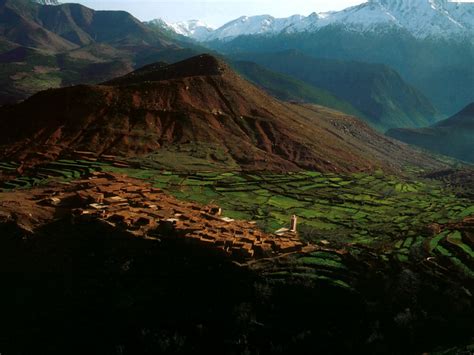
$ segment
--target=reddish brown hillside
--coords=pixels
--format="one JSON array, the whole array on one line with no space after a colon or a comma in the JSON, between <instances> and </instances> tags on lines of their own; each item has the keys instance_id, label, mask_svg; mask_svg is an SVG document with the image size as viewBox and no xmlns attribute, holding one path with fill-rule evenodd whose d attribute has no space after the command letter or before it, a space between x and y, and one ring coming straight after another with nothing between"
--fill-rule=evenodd
<instances>
[{"instance_id":1,"label":"reddish brown hillside","mask_svg":"<svg viewBox=\"0 0 474 355\"><path fill-rule=\"evenodd\" d=\"M102 85L73 87L42 92L20 104L0 109L0 139L3 158L22 160L39 153L53 159L68 151L85 150L101 154L115 154L125 156L141 156L187 144L198 146L202 144L213 146L246 170L293 170L304 168L328 171L354 171L378 168L397 168L404 164L436 164L430 159L411 150L405 146L377 133L355 118L322 107L293 105L275 100L237 75L223 62L209 55L202 55L170 66L157 65L148 67Z\"/></svg>"}]
</instances>

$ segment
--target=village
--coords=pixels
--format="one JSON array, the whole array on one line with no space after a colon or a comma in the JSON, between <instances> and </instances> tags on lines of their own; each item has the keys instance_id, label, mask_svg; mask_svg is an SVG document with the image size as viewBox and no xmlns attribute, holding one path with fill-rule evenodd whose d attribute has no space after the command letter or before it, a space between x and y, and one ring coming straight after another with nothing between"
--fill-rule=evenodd
<instances>
[{"instance_id":1,"label":"village","mask_svg":"<svg viewBox=\"0 0 474 355\"><path fill-rule=\"evenodd\" d=\"M234 261L241 263L264 258L270 258L311 249L310 245L301 241L297 232L297 217L292 215L289 228L283 228L272 234L265 233L257 227L256 222L240 221L223 216L221 208L217 206L203 206L195 203L180 201L158 189L144 182L119 175L102 172L93 172L88 178L72 182L68 189L44 191L51 194L38 202L63 210L70 210L74 223L87 223L91 221L99 221L119 230L127 232L136 237L157 239L178 238L201 247L209 248L230 257Z\"/></svg>"}]
</instances>

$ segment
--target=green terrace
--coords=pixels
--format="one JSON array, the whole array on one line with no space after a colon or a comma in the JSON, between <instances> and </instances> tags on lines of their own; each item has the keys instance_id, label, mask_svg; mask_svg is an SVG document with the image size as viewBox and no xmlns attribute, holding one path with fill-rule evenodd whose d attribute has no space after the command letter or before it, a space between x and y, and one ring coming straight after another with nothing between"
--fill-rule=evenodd
<instances>
[{"instance_id":1,"label":"green terrace","mask_svg":"<svg viewBox=\"0 0 474 355\"><path fill-rule=\"evenodd\" d=\"M231 218L253 220L262 228L270 232L289 225L290 216L294 214L299 217L299 231L302 238L314 243L326 242L333 246L352 246L351 255L366 247L379 249L381 262L426 263L426 257L434 256L435 260L430 259L428 268L466 277L474 279L472 251L469 240L457 230L445 236L432 236L426 232L426 227L434 223L442 224L459 221L474 214L474 205L471 200L459 198L450 190L431 180L403 179L378 172L372 175L364 174L339 175L308 172L281 174L264 174L205 172L180 174L169 171L127 169L104 167L108 171L125 174L150 181L154 185L181 199L216 204L222 207L225 215ZM267 276L276 279L288 277L310 279L316 282L326 282L338 287L351 288L351 272L339 256L328 253L321 253L317 255L298 256L294 263L279 266L273 271L266 271ZM442 240L450 254L442 254L439 246L429 246Z\"/></svg>"},{"instance_id":2,"label":"green terrace","mask_svg":"<svg viewBox=\"0 0 474 355\"><path fill-rule=\"evenodd\" d=\"M78 179L94 171L101 170L102 167L108 165L107 163L85 161L67 160L60 160L58 161L45 164L36 167L33 174L29 174L4 181L0 181L0 191L6 191L21 188L26 189L47 184L55 181L58 182L66 182ZM0 178L3 174L7 175L14 174L19 165L17 162L0 162Z\"/></svg>"},{"instance_id":3,"label":"green terrace","mask_svg":"<svg viewBox=\"0 0 474 355\"><path fill-rule=\"evenodd\" d=\"M289 225L290 216L294 214L299 217L298 229L302 238L314 243L326 243L334 247L351 245L355 251L359 247L378 248L384 261L414 262L413 256L421 254L434 256L441 267L455 269L470 277L474 277L474 272L472 243L459 231L446 231L433 237L426 232L426 227L433 223L442 224L459 221L474 214L474 205L471 200L460 198L440 183L416 178L403 178L386 175L382 172L339 175L314 172L304 172L281 174L229 172L209 172L179 173L152 168L117 168L108 163L68 160L61 160L36 167L34 173L1 183L0 188L6 190L39 186L55 181L65 183L99 170L122 174L145 180L180 199L207 204L217 204L222 207L225 216L237 219L255 220L262 229L271 232ZM350 282L344 277L333 277L332 274L347 275L347 269L337 256L327 254L302 256L289 270L279 268L274 277L290 272L294 275L308 275L304 270L318 270L318 275L311 274L312 279L337 281L341 287ZM13 174L19 165L8 162L0 162L0 174Z\"/></svg>"},{"instance_id":4,"label":"green terrace","mask_svg":"<svg viewBox=\"0 0 474 355\"><path fill-rule=\"evenodd\" d=\"M312 240L321 238L336 241L365 244L384 243L409 238L405 243L405 247L409 247L426 226L432 223L445 223L458 221L474 213L474 205L470 200L460 199L437 183L431 181L405 180L378 172L372 175L362 174L339 175L308 172L277 174L217 173L208 172L187 174L138 169L124 169L106 166L104 169L146 180L183 200L190 200L202 203L215 203L223 208L225 215L232 218L254 220L265 230L272 231L288 225L290 217L293 213L300 218L299 230L306 239Z\"/></svg>"},{"instance_id":5,"label":"green terrace","mask_svg":"<svg viewBox=\"0 0 474 355\"><path fill-rule=\"evenodd\" d=\"M299 229L303 237L309 240L321 239L364 244L384 243L392 241L400 248L407 248L418 242L423 230L429 224L455 222L474 213L474 204L469 199L461 199L438 183L428 180L404 179L379 172L372 174L351 174L341 175L306 172L279 174L228 172L211 172L177 173L155 169L118 168L107 163L67 160L60 160L37 167L33 176L24 176L3 183L0 187L5 190L17 188L28 188L59 180L65 182L79 178L95 170L101 170L124 174L147 181L181 199L194 201L205 204L213 203L221 206L227 217L257 221L260 227L270 232L289 225L290 216L294 214L299 217ZM13 173L18 165L14 163L2 162L0 166L0 173Z\"/></svg>"}]
</instances>

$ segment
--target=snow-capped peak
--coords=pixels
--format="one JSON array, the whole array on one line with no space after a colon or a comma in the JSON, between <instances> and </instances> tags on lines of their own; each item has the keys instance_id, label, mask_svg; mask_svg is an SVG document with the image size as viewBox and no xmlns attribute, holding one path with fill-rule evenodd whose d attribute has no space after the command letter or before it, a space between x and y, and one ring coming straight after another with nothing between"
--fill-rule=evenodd
<instances>
[{"instance_id":1,"label":"snow-capped peak","mask_svg":"<svg viewBox=\"0 0 474 355\"><path fill-rule=\"evenodd\" d=\"M42 5L60 5L60 3L56 0L32 0L35 2Z\"/></svg>"},{"instance_id":2,"label":"snow-capped peak","mask_svg":"<svg viewBox=\"0 0 474 355\"><path fill-rule=\"evenodd\" d=\"M168 23L161 19L156 19L149 22L151 24L159 26L169 30L171 30L178 34L188 37L192 38L198 41L206 41L208 37L214 30L213 28L202 21L198 20L192 20L173 23Z\"/></svg>"},{"instance_id":3,"label":"snow-capped peak","mask_svg":"<svg viewBox=\"0 0 474 355\"><path fill-rule=\"evenodd\" d=\"M270 33L279 33L292 26L303 21L305 17L297 14L287 18L275 18L269 15L260 15L251 17L243 16L226 24L213 32L208 38L208 40L213 40L218 39L222 40L231 39L243 35L267 34Z\"/></svg>"},{"instance_id":4,"label":"snow-capped peak","mask_svg":"<svg viewBox=\"0 0 474 355\"><path fill-rule=\"evenodd\" d=\"M273 35L283 33L306 32L316 31L330 25L340 26L353 31L376 31L382 28L397 28L405 30L417 38L436 37L467 36L474 36L474 3L459 3L446 0L369 0L365 3L342 10L323 13L313 13L308 16L296 15L286 18L275 18L269 15L251 16L242 16L214 30L195 21L170 25L176 32L190 37L200 41L220 40L225 41L244 35Z\"/></svg>"},{"instance_id":5,"label":"snow-capped peak","mask_svg":"<svg viewBox=\"0 0 474 355\"><path fill-rule=\"evenodd\" d=\"M205 36L214 30L213 28L209 26L205 23L199 20L190 20L188 21L178 22L169 24L170 27L174 29L178 33L187 36L191 37L195 37L197 39L200 37Z\"/></svg>"},{"instance_id":6,"label":"snow-capped peak","mask_svg":"<svg viewBox=\"0 0 474 355\"><path fill-rule=\"evenodd\" d=\"M451 2L447 0L369 0L367 3L342 11L335 15L332 21L340 24L344 24L350 26L358 26L363 29L370 29L370 24L385 25L389 24L406 30L416 37L420 38L433 37L448 37L456 35L472 35L472 31L474 23L474 3L463 3ZM342 19L345 21L337 21L337 17L351 9L359 16L350 16ZM372 10L372 20L378 19L371 22L369 18L365 16L369 9Z\"/></svg>"}]
</instances>

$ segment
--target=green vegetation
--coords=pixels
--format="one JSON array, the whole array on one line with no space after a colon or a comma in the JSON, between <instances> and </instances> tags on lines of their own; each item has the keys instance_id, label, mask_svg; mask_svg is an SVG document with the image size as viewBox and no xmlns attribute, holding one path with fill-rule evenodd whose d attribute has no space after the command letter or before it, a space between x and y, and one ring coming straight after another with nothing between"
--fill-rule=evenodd
<instances>
[{"instance_id":1,"label":"green vegetation","mask_svg":"<svg viewBox=\"0 0 474 355\"><path fill-rule=\"evenodd\" d=\"M423 238L416 238L428 224L455 222L473 213L474 206L470 200L459 198L435 182L412 179L403 180L393 176L387 176L379 172L371 175L361 173L341 175L306 172L283 174L255 174L236 172L210 172L178 173L154 169L117 168L111 165L93 162L61 160L39 167L34 177L23 177L4 184L3 188L28 187L46 183L51 179L70 180L99 169L126 174L133 177L146 180L181 199L195 201L206 204L215 203L222 207L226 216L257 221L260 227L270 231L288 226L290 215L297 214L302 237L312 241L326 239L332 242L348 242L372 245L390 244L400 249L409 249L412 244L420 244ZM17 167L12 163L0 163L0 170L10 172ZM441 239L447 236L444 234L430 241L430 249L434 250ZM460 241L458 235L451 235L450 242ZM460 242L459 247L469 252L464 244Z\"/></svg>"},{"instance_id":2,"label":"green vegetation","mask_svg":"<svg viewBox=\"0 0 474 355\"><path fill-rule=\"evenodd\" d=\"M257 221L262 228L271 231L288 225L290 216L294 214L300 217L300 231L306 239L314 241L322 239L338 242L352 242L368 245L377 245L401 241L399 247L409 248L414 243L416 234L421 234L422 229L432 223L445 223L459 220L472 213L472 202L457 197L438 184L429 181L405 180L377 173L372 175L362 174L343 175L323 174L310 172L292 173L283 175L277 174L214 173L210 172L181 174L156 170L142 170L107 167L110 171L124 173L139 178L144 178L159 187L181 199L196 201L202 203L217 203L222 207L226 216ZM413 234L411 238L407 234L410 230ZM419 246L422 239L417 239Z\"/></svg>"},{"instance_id":3,"label":"green vegetation","mask_svg":"<svg viewBox=\"0 0 474 355\"><path fill-rule=\"evenodd\" d=\"M471 247L466 244L462 241L462 234L458 231L454 231L447 237L447 241L452 244L453 244L459 248L467 254L470 258L474 259L474 253L471 248Z\"/></svg>"},{"instance_id":4,"label":"green vegetation","mask_svg":"<svg viewBox=\"0 0 474 355\"><path fill-rule=\"evenodd\" d=\"M344 265L339 262L333 260L328 258L305 257L304 257L297 260L304 265L316 265L321 267L338 268L345 268Z\"/></svg>"},{"instance_id":5,"label":"green vegetation","mask_svg":"<svg viewBox=\"0 0 474 355\"><path fill-rule=\"evenodd\" d=\"M248 80L259 86L274 96L285 101L291 101L311 103L320 105L335 109L342 112L362 118L365 116L348 102L338 98L329 92L287 75L271 71L252 62L240 61L236 61L231 63L234 69L241 74Z\"/></svg>"},{"instance_id":6,"label":"green vegetation","mask_svg":"<svg viewBox=\"0 0 474 355\"><path fill-rule=\"evenodd\" d=\"M444 238L446 237L447 233L448 232L443 232L430 240L429 245L429 251L431 252L437 248L438 247L438 243Z\"/></svg>"},{"instance_id":7,"label":"green vegetation","mask_svg":"<svg viewBox=\"0 0 474 355\"><path fill-rule=\"evenodd\" d=\"M171 146L144 157L130 160L134 163L136 163L140 166L145 166L152 170L161 170L165 169L175 171L182 171L186 172L191 171L218 171L227 172L230 170L240 170L239 165L233 160L231 156L220 148L213 145L202 142L196 142L192 143L185 143L175 146Z\"/></svg>"},{"instance_id":8,"label":"green vegetation","mask_svg":"<svg viewBox=\"0 0 474 355\"><path fill-rule=\"evenodd\" d=\"M83 176L90 173L90 172L100 170L104 165L103 163L84 161L61 160L53 162L37 167L34 175L27 175L19 177L9 181L8 180L0 184L0 191L22 188L23 189L44 185L54 181L59 182L66 182L81 178ZM19 164L12 162L0 162L0 176L3 174L13 173L19 166Z\"/></svg>"},{"instance_id":9,"label":"green vegetation","mask_svg":"<svg viewBox=\"0 0 474 355\"><path fill-rule=\"evenodd\" d=\"M472 100L473 75L472 66L473 45L471 41L439 41L430 39L420 40L412 36L397 30L391 31L375 31L371 32L347 31L342 27L336 26L329 26L315 32L287 33L274 36L242 36L230 41L218 41L209 43L210 47L223 53L237 54L242 53L238 58L257 62L262 65L267 63L256 61L260 53L271 53L274 57L273 61L277 62L282 55L278 52L291 49L301 51L307 56L317 58L335 58L370 63L382 63L396 70L404 78L427 96L434 105L443 113L452 113ZM446 95L446 87L454 88L453 95ZM452 53L457 53L455 67L453 67ZM451 71L438 70L432 68L457 68ZM377 96L375 100L383 100L384 96ZM420 65L420 63L430 63L433 65ZM280 61L287 61L286 57ZM348 86L342 83L341 87Z\"/></svg>"},{"instance_id":10,"label":"green vegetation","mask_svg":"<svg viewBox=\"0 0 474 355\"><path fill-rule=\"evenodd\" d=\"M374 63L371 59L366 63L350 61L329 59L322 59L320 55L310 56L299 51L291 50L279 52L271 51L264 53L258 51L235 54L233 58L241 60L251 61L268 69L300 80L311 86L327 91L342 101L347 102L363 115L359 116L378 130L384 131L389 128L404 127L421 127L434 122L434 118L439 115L429 100L419 91L405 82L401 76L390 67L378 64L367 64Z\"/></svg>"},{"instance_id":11,"label":"green vegetation","mask_svg":"<svg viewBox=\"0 0 474 355\"><path fill-rule=\"evenodd\" d=\"M464 275L471 277L473 272L453 250L444 245L448 237L454 247L459 249L472 259L472 249L462 241L457 233L446 231L432 238L424 231L429 224L457 222L473 213L474 206L471 200L459 198L440 184L433 181L386 176L382 172L341 175L306 172L283 174L253 174L237 172L216 172L178 173L169 171L128 169L106 167L107 170L149 180L154 186L159 187L181 199L205 203L216 203L222 207L226 216L238 219L255 220L261 228L271 232L282 227L287 227L292 213L300 218L299 227L300 235L310 242L317 243L322 240L327 240L333 245L343 245L352 244L351 253L357 251L357 246L376 248L382 248L381 261L393 259L402 263L416 262L412 255L440 255ZM345 265L337 255L324 253L300 257L287 269L279 268L272 277L282 278L286 275L293 278L306 277L311 280L343 284L350 283Z\"/></svg>"},{"instance_id":12,"label":"green vegetation","mask_svg":"<svg viewBox=\"0 0 474 355\"><path fill-rule=\"evenodd\" d=\"M439 122L431 126L417 129L410 129L404 128L392 129L387 132L387 135L410 144L423 148L435 153L452 157L472 163L474 163L474 102L457 114L448 119Z\"/></svg>"},{"instance_id":13,"label":"green vegetation","mask_svg":"<svg viewBox=\"0 0 474 355\"><path fill-rule=\"evenodd\" d=\"M346 246L350 243L352 252L368 247L380 250L381 260L387 261L391 259L404 263L415 261L412 255L433 255L447 260L465 275L472 275L472 265L473 251L461 231L447 229L434 236L426 232L426 227L433 223L443 224L460 221L474 212L473 200L460 198L438 183L429 180L411 179L385 175L381 172L339 175L314 172L305 172L282 174L267 174L221 171L179 172L157 169L165 159L171 159L171 155L155 162L156 168L119 168L106 163L84 161L62 160L38 167L34 176L25 176L3 183L2 189L27 188L48 183L53 180L65 182L79 178L95 170L101 170L118 173L145 180L180 199L194 201L204 204L217 204L222 207L225 215L237 219L255 220L261 228L269 232L288 226L291 214L299 217L299 230L301 237L312 243L327 241L333 246ZM311 279L322 277L341 281L340 273L348 268L339 255L327 252L320 252L299 257L289 271L277 268L279 273L288 271L292 276L308 274ZM6 174L14 172L18 164L3 161L0 165L0 171ZM182 160L180 164L187 168L205 159L190 157ZM343 277L341 282L348 282Z\"/></svg>"}]
</instances>

